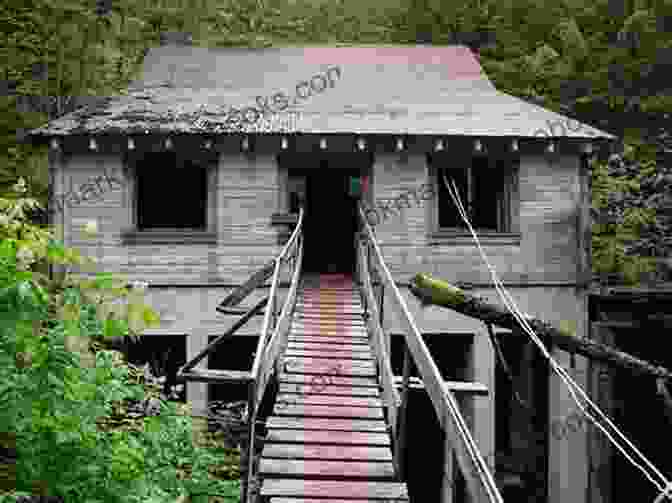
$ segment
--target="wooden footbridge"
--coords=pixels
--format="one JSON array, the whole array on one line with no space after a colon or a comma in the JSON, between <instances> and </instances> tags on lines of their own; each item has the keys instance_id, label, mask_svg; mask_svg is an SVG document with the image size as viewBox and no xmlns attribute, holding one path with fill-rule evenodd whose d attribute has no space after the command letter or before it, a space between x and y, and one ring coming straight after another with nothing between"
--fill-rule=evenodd
<instances>
[{"instance_id":1,"label":"wooden footbridge","mask_svg":"<svg viewBox=\"0 0 672 503\"><path fill-rule=\"evenodd\" d=\"M217 338L179 371L178 378L213 383L245 383L248 387L248 411L249 433L241 502L326 503L408 502L408 490L405 481L404 459L411 367L415 366L432 403L446 438L442 499L444 503L462 501L453 488L453 458L465 481L469 503L504 502L475 443L449 386L443 379L384 261L372 229L360 209L361 230L357 240L357 270L355 278L341 275L302 276L303 242L303 210L291 237L279 255L221 303L218 311L243 315L228 332ZM265 308L264 319L251 372L198 369L195 365L251 318ZM390 339L381 328L383 300L387 294L405 327L404 364L400 395L390 363ZM232 308L272 275L270 295L248 310ZM260 417L260 406L272 376L277 381L277 392L272 414L266 418ZM261 456L254 456L258 424L265 424L266 431ZM289 273L290 287L280 307L279 286L281 271Z\"/></svg>"}]
</instances>

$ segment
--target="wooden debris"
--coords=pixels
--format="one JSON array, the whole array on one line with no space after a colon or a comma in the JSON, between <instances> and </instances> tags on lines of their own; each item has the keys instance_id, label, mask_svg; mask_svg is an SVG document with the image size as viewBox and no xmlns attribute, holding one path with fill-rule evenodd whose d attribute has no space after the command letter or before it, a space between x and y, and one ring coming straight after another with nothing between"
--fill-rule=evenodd
<instances>
[{"instance_id":1,"label":"wooden debris","mask_svg":"<svg viewBox=\"0 0 672 503\"><path fill-rule=\"evenodd\" d=\"M446 282L434 279L424 274L417 274L411 282L410 291L425 305L435 305L448 308L488 323L513 330L514 334L522 334L520 325L516 318L507 310L468 293ZM612 347L583 337L572 336L542 320L528 316L527 321L533 330L546 344L550 343L567 352L580 355L609 365L622 368L639 375L649 376L672 381L672 372L664 367L655 365Z\"/></svg>"}]
</instances>

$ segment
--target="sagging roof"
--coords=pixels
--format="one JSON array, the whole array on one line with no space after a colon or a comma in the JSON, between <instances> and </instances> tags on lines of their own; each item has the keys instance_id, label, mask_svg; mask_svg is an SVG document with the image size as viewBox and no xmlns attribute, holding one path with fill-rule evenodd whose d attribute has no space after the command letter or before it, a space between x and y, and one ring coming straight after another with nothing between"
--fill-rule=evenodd
<instances>
[{"instance_id":1,"label":"sagging roof","mask_svg":"<svg viewBox=\"0 0 672 503\"><path fill-rule=\"evenodd\" d=\"M612 135L496 90L483 71L476 56L466 46L409 46L278 48L251 49L243 48L210 48L170 45L151 49L145 58L142 78L130 84L127 95L106 98L97 106L79 109L30 132L33 139L62 135L199 133L319 133L491 136L615 139ZM329 76L328 88L305 99L298 99L283 111L276 110L253 122L231 122L231 107L239 109L257 105L257 97L263 100L281 92L293 98L299 93L306 96L308 87L297 88L297 84L315 77L314 84L319 90L323 82L319 75Z\"/></svg>"}]
</instances>

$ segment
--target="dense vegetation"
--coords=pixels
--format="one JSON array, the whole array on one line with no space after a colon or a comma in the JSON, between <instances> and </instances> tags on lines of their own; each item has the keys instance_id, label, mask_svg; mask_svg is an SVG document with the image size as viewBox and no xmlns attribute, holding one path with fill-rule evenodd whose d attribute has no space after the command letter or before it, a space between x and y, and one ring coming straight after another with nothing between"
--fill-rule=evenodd
<instances>
[{"instance_id":1,"label":"dense vegetation","mask_svg":"<svg viewBox=\"0 0 672 503\"><path fill-rule=\"evenodd\" d=\"M524 0L324 0L7 0L0 5L0 20L5 36L0 52L2 61L0 108L0 226L0 304L1 386L3 431L14 432L19 458L16 485L23 491L62 495L72 501L159 501L185 492L197 493L207 485L207 454L187 445L190 421L168 405L139 432L105 432L95 426L97 419L109 415L118 402L137 393L124 368L107 352L90 353L87 338L140 332L145 323L156 322L152 312L108 274L85 282L65 274L51 279L45 274L47 263L81 265L86 259L58 244L40 223L38 201L43 207L48 195L47 150L19 142L27 130L68 112L95 97L121 93L137 74L147 49L158 45L162 31L191 32L194 44L204 46L258 46L306 44L465 43L480 51L481 62L498 88L623 137L622 151L602 153L592 162L594 215L593 266L596 273L615 273L635 285L642 271L655 269L657 259L669 257L671 162L659 153L672 147L669 137L670 98L666 75L672 62L672 0L563 0L553 3ZM175 474L181 462L192 463L192 480L178 480ZM113 307L120 298L127 307L121 313ZM57 479L51 467L67 467ZM33 487L37 479L45 486Z\"/></svg>"},{"instance_id":2,"label":"dense vegetation","mask_svg":"<svg viewBox=\"0 0 672 503\"><path fill-rule=\"evenodd\" d=\"M100 343L107 337L136 335L159 320L156 313L143 302L145 285L136 284L129 290L123 280L110 274L99 274L93 279L77 278L67 272L49 277L40 271L47 265L95 265L74 250L63 247L47 230L26 222L26 210L38 203L25 195L25 186L17 183L15 200L0 199L1 236L0 253L0 427L3 448L15 451L15 464L2 476L2 489L17 494L57 496L67 503L174 501L180 494L189 494L194 501L208 501L208 495L228 496L228 502L238 497L238 482L211 478L209 469L230 457L225 449L193 443L192 421L188 409L170 401L156 400L156 415L116 424L109 419L120 415L129 400L143 397L143 387L134 382L120 352L101 349Z\"/></svg>"}]
</instances>

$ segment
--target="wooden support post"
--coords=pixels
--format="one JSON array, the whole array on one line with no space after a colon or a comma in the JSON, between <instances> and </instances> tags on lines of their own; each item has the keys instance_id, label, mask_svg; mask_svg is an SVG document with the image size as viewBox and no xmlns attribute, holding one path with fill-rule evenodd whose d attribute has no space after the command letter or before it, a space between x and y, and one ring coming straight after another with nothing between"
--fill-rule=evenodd
<instances>
[{"instance_id":1,"label":"wooden support post","mask_svg":"<svg viewBox=\"0 0 672 503\"><path fill-rule=\"evenodd\" d=\"M360 244L360 247L366 248L367 252L364 256L363 248L362 251L362 256L366 257L366 267L363 272L361 277L363 282L367 280L364 277L365 274L368 274L370 279L370 272L369 266L370 262L368 258L368 246L365 242ZM369 305L368 296L364 294L363 298L363 302L364 314L365 319L368 319L369 315ZM364 264L360 264L360 268L361 270Z\"/></svg>"},{"instance_id":2,"label":"wooden support post","mask_svg":"<svg viewBox=\"0 0 672 503\"><path fill-rule=\"evenodd\" d=\"M606 503L612 501L611 487L612 488L611 466L613 455L613 448L610 442L598 428L591 426L588 430L589 434L589 500L593 503ZM609 418L613 417L613 385L616 372L613 368L601 362L590 361L590 394L594 401ZM615 344L615 332L599 322L591 324L591 338L597 342L604 344L611 345Z\"/></svg>"},{"instance_id":3,"label":"wooden support post","mask_svg":"<svg viewBox=\"0 0 672 503\"><path fill-rule=\"evenodd\" d=\"M444 467L442 481L442 488L441 503L453 503L454 468L453 459L453 455L452 440L447 432L445 432L444 443Z\"/></svg>"},{"instance_id":4,"label":"wooden support post","mask_svg":"<svg viewBox=\"0 0 672 503\"><path fill-rule=\"evenodd\" d=\"M467 378L473 382L484 384L490 390L488 394L464 393L464 401L469 402L467 414L470 418L474 438L482 455L486 456L495 452L495 432L496 428L495 415L495 398L496 394L495 377L495 352L489 341L488 333L485 327L476 331L470 346L470 355L468 361L469 368ZM490 472L495 475L493 468Z\"/></svg>"},{"instance_id":5,"label":"wooden support post","mask_svg":"<svg viewBox=\"0 0 672 503\"><path fill-rule=\"evenodd\" d=\"M399 475L401 480L405 480L406 477L404 460L407 434L407 417L409 393L409 385L412 361L408 346L404 343L404 353L403 376L401 404L398 419L399 423L398 432L397 444L395 448L395 459Z\"/></svg>"},{"instance_id":6,"label":"wooden support post","mask_svg":"<svg viewBox=\"0 0 672 503\"><path fill-rule=\"evenodd\" d=\"M380 318L380 327L384 327L383 309L384 307L384 285L381 280L380 285L380 300L379 304Z\"/></svg>"},{"instance_id":7,"label":"wooden support post","mask_svg":"<svg viewBox=\"0 0 672 503\"><path fill-rule=\"evenodd\" d=\"M254 458L255 454L254 447L254 443L256 432L256 425L257 415L255 403L256 395L256 383L254 380L250 383L248 397L248 419L249 423L248 428L247 466L247 473L245 479L244 499L241 500L242 503L252 503L250 486L254 475Z\"/></svg>"}]
</instances>

